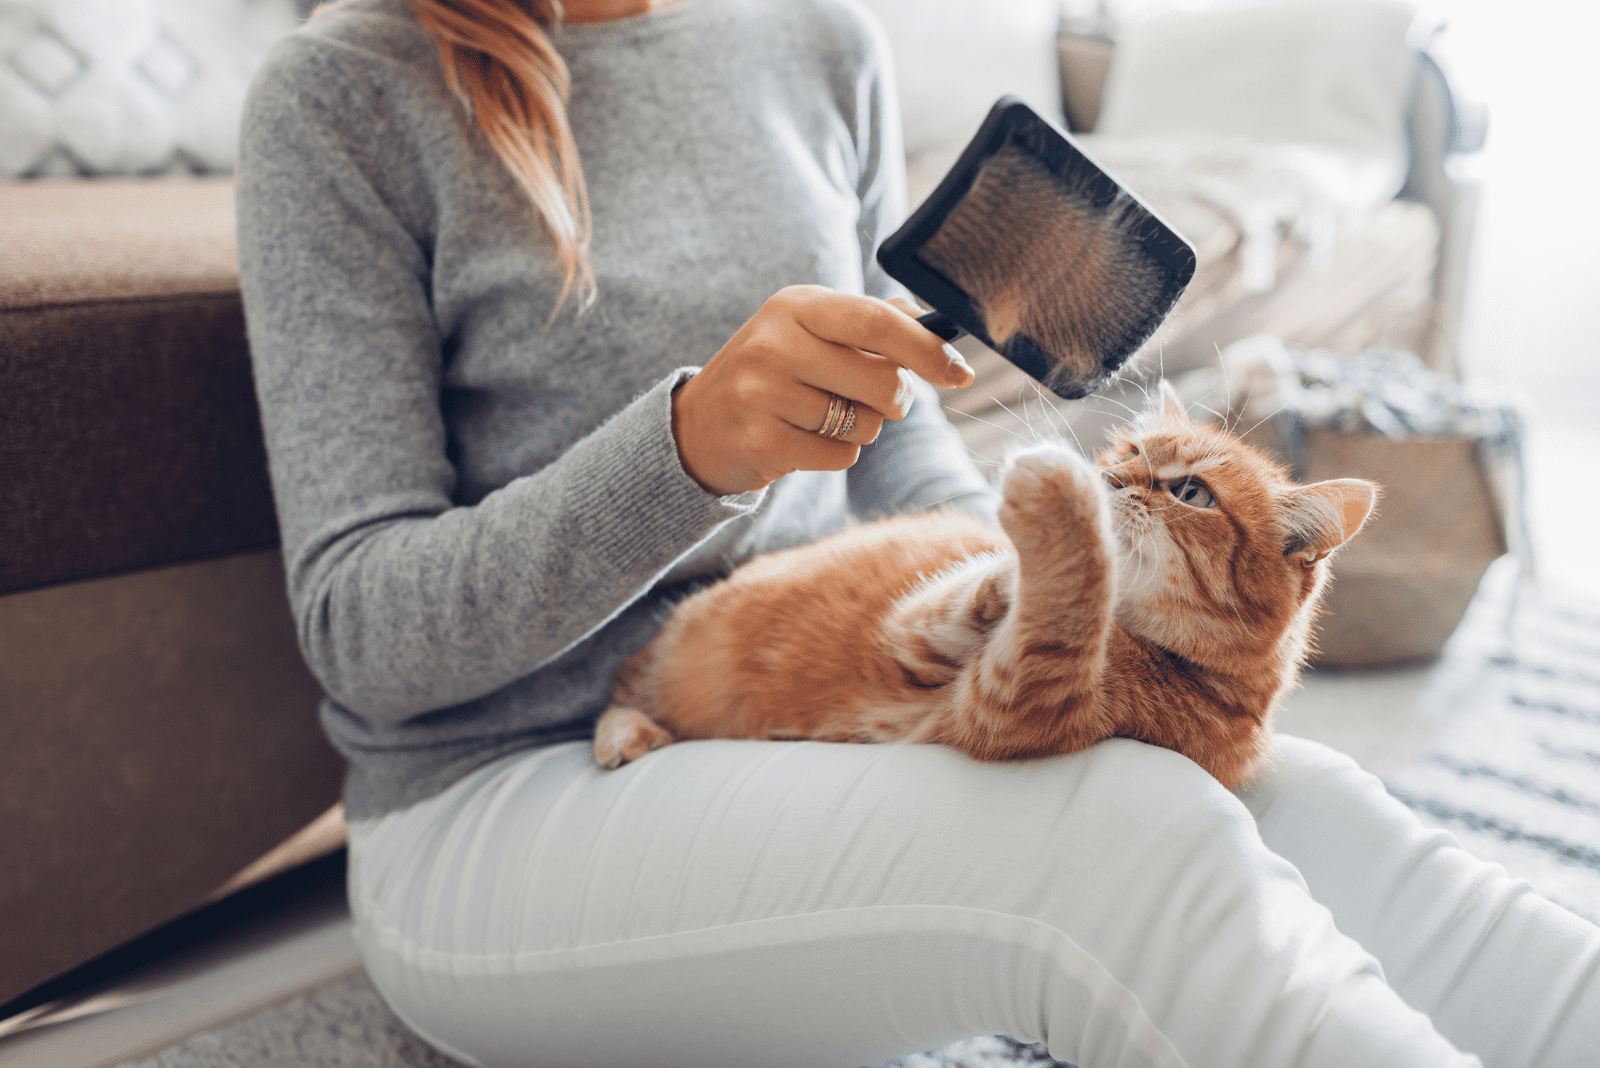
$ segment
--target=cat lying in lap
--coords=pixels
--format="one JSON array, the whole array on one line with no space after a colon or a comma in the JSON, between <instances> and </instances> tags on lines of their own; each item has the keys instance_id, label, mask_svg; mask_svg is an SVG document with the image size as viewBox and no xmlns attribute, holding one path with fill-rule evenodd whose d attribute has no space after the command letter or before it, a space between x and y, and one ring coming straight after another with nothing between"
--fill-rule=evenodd
<instances>
[{"instance_id":1,"label":"cat lying in lap","mask_svg":"<svg viewBox=\"0 0 1600 1068\"><path fill-rule=\"evenodd\" d=\"M1329 555L1363 526L1378 496L1374 484L1347 478L1298 487L1261 455L1218 429L1192 423L1165 381L1151 409L1092 464L1062 443L1037 444L1011 456L1002 476L1001 530L951 512L902 517L855 528L810 545L757 558L681 603L652 643L624 664L593 738L596 760L612 769L675 740L713 737L947 744L985 761L1072 752L1114 735L1138 739L1188 755L1229 788L1248 781L1269 752L1272 714L1305 658Z\"/></svg>"}]
</instances>

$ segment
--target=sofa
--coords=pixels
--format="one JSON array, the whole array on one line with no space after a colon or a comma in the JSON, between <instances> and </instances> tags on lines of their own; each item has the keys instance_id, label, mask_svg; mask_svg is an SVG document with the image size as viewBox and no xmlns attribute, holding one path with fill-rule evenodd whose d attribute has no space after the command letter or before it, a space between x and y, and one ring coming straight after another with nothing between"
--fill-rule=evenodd
<instances>
[{"instance_id":1,"label":"sofa","mask_svg":"<svg viewBox=\"0 0 1600 1068\"><path fill-rule=\"evenodd\" d=\"M1080 402L1041 397L1024 374L977 345L965 346L979 378L973 387L943 397L975 453L992 461L1037 424L1069 428L1086 447L1094 447L1155 379L1215 365L1220 351L1237 339L1265 333L1305 347L1348 352L1374 345L1412 350L1445 377L1458 378L1462 314L1480 186L1474 160L1486 137L1487 111L1461 91L1447 69L1444 27L1398 3L1322 4L1313 0L1164 7L1117 25L1100 15L1064 23L1057 37L1064 118L1086 151L1163 215L1197 249L1198 272L1170 318L1111 387ZM954 132L910 160L912 188L930 189L963 144Z\"/></svg>"},{"instance_id":2,"label":"sofa","mask_svg":"<svg viewBox=\"0 0 1600 1068\"><path fill-rule=\"evenodd\" d=\"M0 1003L199 906L237 875L337 803L343 768L314 717L320 691L300 659L288 609L263 446L251 380L233 252L230 179L0 184L0 647L0 922Z\"/></svg>"},{"instance_id":3,"label":"sofa","mask_svg":"<svg viewBox=\"0 0 1600 1068\"><path fill-rule=\"evenodd\" d=\"M321 691L300 660L286 598L239 298L229 177L193 175L201 150L168 147L140 166L163 177L0 181L0 734L0 1004L226 892L340 845L340 762L322 738L314 712ZM901 64L913 188L925 192L998 91L1017 91L1059 114L1064 74L1068 110L1083 128L1104 82L1109 44L1088 34L1056 35L1056 0L1017 0L1003 18L973 0L873 0ZM1431 231L1424 283L1448 338L1471 218L1471 187L1449 162L1470 144L1439 68L1418 53L1416 89L1407 103L1411 156L1402 202L1420 204ZM89 169L78 152L41 156L43 178ZM929 55L928 41L959 42L967 69ZM959 81L961 105L918 106ZM981 423L963 426L976 452L990 449ZM1225 248L1212 259L1221 286L1233 271ZM979 368L1003 377L1010 366L991 359ZM1250 330L1248 307L1226 329Z\"/></svg>"}]
</instances>

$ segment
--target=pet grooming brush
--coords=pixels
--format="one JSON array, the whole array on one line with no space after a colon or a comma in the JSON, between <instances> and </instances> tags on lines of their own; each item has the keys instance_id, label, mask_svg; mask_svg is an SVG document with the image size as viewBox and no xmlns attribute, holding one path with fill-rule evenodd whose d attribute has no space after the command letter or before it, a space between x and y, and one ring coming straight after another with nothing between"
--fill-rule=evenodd
<instances>
[{"instance_id":1,"label":"pet grooming brush","mask_svg":"<svg viewBox=\"0 0 1600 1068\"><path fill-rule=\"evenodd\" d=\"M1194 273L1194 249L1152 210L1103 171L1056 126L1013 97L1002 97L934 192L877 251L879 264L934 310L917 320L948 341L968 332L1067 400L1079 398L1099 387L1147 341L1170 312Z\"/></svg>"}]
</instances>

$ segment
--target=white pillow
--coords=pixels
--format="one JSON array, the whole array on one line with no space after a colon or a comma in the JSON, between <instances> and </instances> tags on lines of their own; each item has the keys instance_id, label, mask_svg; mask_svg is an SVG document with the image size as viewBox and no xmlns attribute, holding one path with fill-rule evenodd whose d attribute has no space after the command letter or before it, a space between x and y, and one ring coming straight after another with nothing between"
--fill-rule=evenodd
<instances>
[{"instance_id":1,"label":"white pillow","mask_svg":"<svg viewBox=\"0 0 1600 1068\"><path fill-rule=\"evenodd\" d=\"M896 68L908 155L964 145L998 97L1011 92L1051 119L1061 120L1061 93L1056 39L1061 0L862 0L885 26Z\"/></svg>"},{"instance_id":2,"label":"white pillow","mask_svg":"<svg viewBox=\"0 0 1600 1068\"><path fill-rule=\"evenodd\" d=\"M235 166L239 118L249 81L271 44L298 25L296 0L0 0L0 178L211 171L228 172Z\"/></svg>"},{"instance_id":3,"label":"white pillow","mask_svg":"<svg viewBox=\"0 0 1600 1068\"><path fill-rule=\"evenodd\" d=\"M1403 180L1407 156L1405 118L1415 61L1408 37L1415 15L1414 6L1401 0L1268 0L1159 11L1126 22L1120 30L1096 133L1111 138L1178 140L1279 145L1294 144L1348 159L1372 198L1392 198Z\"/></svg>"}]
</instances>

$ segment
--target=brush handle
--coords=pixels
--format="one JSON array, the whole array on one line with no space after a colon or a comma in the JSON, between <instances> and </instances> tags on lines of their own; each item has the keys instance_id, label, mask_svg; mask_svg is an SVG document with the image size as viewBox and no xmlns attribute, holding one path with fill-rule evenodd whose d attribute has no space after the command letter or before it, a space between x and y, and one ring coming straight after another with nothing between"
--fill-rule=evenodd
<instances>
[{"instance_id":1,"label":"brush handle","mask_svg":"<svg viewBox=\"0 0 1600 1068\"><path fill-rule=\"evenodd\" d=\"M916 321L925 328L932 332L946 342L950 342L961 336L964 331L961 327L943 313L938 311L933 311L918 317Z\"/></svg>"}]
</instances>

